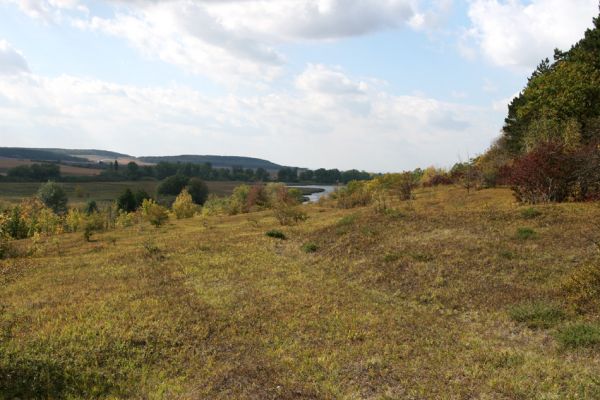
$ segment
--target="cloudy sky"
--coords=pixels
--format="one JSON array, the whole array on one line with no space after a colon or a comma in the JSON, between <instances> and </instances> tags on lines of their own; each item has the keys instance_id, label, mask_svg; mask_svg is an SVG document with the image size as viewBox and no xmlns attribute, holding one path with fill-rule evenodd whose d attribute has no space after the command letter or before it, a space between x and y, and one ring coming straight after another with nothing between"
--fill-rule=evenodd
<instances>
[{"instance_id":1,"label":"cloudy sky","mask_svg":"<svg viewBox=\"0 0 600 400\"><path fill-rule=\"evenodd\" d=\"M555 47L566 49L581 37L599 11L597 0L111 0L0 0L0 146L91 148L107 149L137 155L215 154L255 156L287 165L380 171L394 171L429 165L445 166L483 151L500 132L508 100L522 88L526 79L540 59L551 56Z\"/></svg>"}]
</instances>

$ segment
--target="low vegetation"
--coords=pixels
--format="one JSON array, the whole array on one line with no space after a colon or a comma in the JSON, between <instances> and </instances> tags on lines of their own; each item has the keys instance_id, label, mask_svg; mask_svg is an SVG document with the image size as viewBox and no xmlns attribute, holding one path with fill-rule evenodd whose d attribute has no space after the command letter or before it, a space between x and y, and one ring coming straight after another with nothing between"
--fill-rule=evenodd
<instances>
[{"instance_id":1,"label":"low vegetation","mask_svg":"<svg viewBox=\"0 0 600 400\"><path fill-rule=\"evenodd\" d=\"M86 242L77 227L89 220L85 210L73 211L64 233L47 235L41 227L29 238L9 241L9 256L0 262L0 397L7 398L342 398L598 398L600 315L596 266L600 265L600 252L579 233L595 231L600 210L595 203L545 204L542 216L527 219L528 227L538 233L536 240L515 240L515 234L525 220L509 189L489 189L469 193L461 186L414 188L408 201L391 191L387 193L385 213L374 202L349 209L338 206L336 198L301 208L308 218L300 224L281 226L271 208L265 207L263 189L239 190L255 199L247 213L229 215L230 198L220 198L222 207L213 215L204 209L190 218L171 218L156 230L147 222L154 208L168 215L174 213L148 199L128 224L95 231ZM30 215L45 208L42 202L20 205ZM17 231L29 232L31 221L27 217L12 225ZM89 214L106 224L103 210Z\"/></svg>"}]
</instances>

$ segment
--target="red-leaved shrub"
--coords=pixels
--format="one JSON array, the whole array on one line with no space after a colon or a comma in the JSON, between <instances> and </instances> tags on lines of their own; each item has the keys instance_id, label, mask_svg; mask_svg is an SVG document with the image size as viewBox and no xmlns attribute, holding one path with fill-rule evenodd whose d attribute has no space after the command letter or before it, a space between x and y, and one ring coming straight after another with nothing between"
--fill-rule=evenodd
<instances>
[{"instance_id":1,"label":"red-leaved shrub","mask_svg":"<svg viewBox=\"0 0 600 400\"><path fill-rule=\"evenodd\" d=\"M517 199L522 202L532 203L551 202L560 202L568 200L579 201L600 198L600 148L596 145L574 150L568 149L560 143L548 142L537 147L528 153L515 160L509 172L509 182Z\"/></svg>"}]
</instances>

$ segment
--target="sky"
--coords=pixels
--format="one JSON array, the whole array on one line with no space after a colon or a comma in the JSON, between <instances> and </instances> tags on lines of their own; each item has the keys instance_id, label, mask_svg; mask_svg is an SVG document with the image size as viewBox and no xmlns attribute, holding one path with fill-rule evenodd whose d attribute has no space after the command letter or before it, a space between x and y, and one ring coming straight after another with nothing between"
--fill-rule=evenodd
<instances>
[{"instance_id":1,"label":"sky","mask_svg":"<svg viewBox=\"0 0 600 400\"><path fill-rule=\"evenodd\" d=\"M284 165L317 168L359 169L374 172L399 171L432 165L444 168L483 152L500 133L509 101L520 91L539 60L552 56L554 47L565 50L581 38L598 12L598 0L110 0L0 0L0 146L80 148L106 149L134 155L214 154L259 157Z\"/></svg>"}]
</instances>

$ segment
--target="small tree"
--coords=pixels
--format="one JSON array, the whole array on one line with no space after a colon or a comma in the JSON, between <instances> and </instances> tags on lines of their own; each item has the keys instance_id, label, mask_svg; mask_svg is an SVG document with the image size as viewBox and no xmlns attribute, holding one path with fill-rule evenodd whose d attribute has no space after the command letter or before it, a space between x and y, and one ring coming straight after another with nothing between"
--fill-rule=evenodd
<instances>
[{"instance_id":1,"label":"small tree","mask_svg":"<svg viewBox=\"0 0 600 400\"><path fill-rule=\"evenodd\" d=\"M144 218L154 226L158 228L165 223L169 219L167 209L159 205L151 199L148 199L143 201L141 208Z\"/></svg>"},{"instance_id":2,"label":"small tree","mask_svg":"<svg viewBox=\"0 0 600 400\"><path fill-rule=\"evenodd\" d=\"M99 212L97 204L95 200L90 200L86 205L84 210L86 215L89 215L95 212Z\"/></svg>"},{"instance_id":3,"label":"small tree","mask_svg":"<svg viewBox=\"0 0 600 400\"><path fill-rule=\"evenodd\" d=\"M42 202L54 212L58 214L62 214L66 213L67 209L67 203L68 199L63 186L53 181L49 181L40 187L38 191L37 196Z\"/></svg>"},{"instance_id":4,"label":"small tree","mask_svg":"<svg viewBox=\"0 0 600 400\"><path fill-rule=\"evenodd\" d=\"M197 206L193 203L192 197L185 188L177 197L172 207L173 211L178 219L187 218L192 218L197 210Z\"/></svg>"},{"instance_id":5,"label":"small tree","mask_svg":"<svg viewBox=\"0 0 600 400\"><path fill-rule=\"evenodd\" d=\"M189 179L183 175L178 174L169 177L165 179L161 182L157 188L158 194L165 195L169 195L176 196L185 188L188 183Z\"/></svg>"},{"instance_id":6,"label":"small tree","mask_svg":"<svg viewBox=\"0 0 600 400\"><path fill-rule=\"evenodd\" d=\"M142 205L143 201L147 199L151 199L151 197L145 190L140 188L136 191L135 196L136 209L138 208Z\"/></svg>"},{"instance_id":7,"label":"small tree","mask_svg":"<svg viewBox=\"0 0 600 400\"><path fill-rule=\"evenodd\" d=\"M137 206L136 200L134 195L132 191L127 187L124 192L118 197L117 201L117 205L118 209L127 212L133 212L136 210Z\"/></svg>"},{"instance_id":8,"label":"small tree","mask_svg":"<svg viewBox=\"0 0 600 400\"><path fill-rule=\"evenodd\" d=\"M191 196L192 199L195 204L202 205L204 204L208 197L209 191L208 187L205 182L198 178L191 178L188 183L187 190Z\"/></svg>"}]
</instances>

